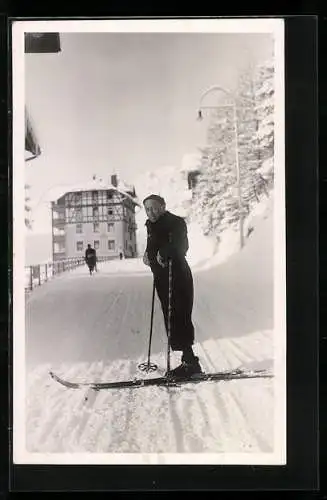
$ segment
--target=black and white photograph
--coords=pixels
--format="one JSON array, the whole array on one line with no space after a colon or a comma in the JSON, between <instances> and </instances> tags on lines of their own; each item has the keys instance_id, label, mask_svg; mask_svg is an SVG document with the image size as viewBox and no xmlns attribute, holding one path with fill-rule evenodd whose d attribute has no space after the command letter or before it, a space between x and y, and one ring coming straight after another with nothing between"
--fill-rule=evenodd
<instances>
[{"instance_id":1,"label":"black and white photograph","mask_svg":"<svg viewBox=\"0 0 327 500\"><path fill-rule=\"evenodd\" d=\"M15 21L12 26L13 180L13 458L16 464L189 464L286 465L286 318L284 70L284 27L282 19L175 19Z\"/></svg>"}]
</instances>

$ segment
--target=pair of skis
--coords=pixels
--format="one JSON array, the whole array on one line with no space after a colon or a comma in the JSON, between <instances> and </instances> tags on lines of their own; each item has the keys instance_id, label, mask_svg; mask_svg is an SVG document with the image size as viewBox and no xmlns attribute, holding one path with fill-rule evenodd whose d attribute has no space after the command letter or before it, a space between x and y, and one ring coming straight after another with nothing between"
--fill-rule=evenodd
<instances>
[{"instance_id":1,"label":"pair of skis","mask_svg":"<svg viewBox=\"0 0 327 500\"><path fill-rule=\"evenodd\" d=\"M227 381L240 379L261 378L270 378L274 376L267 370L255 370L237 369L235 370L231 370L213 373L202 373L194 375L190 377L180 378L168 376L134 379L111 382L76 382L67 380L50 371L50 375L54 380L67 388L74 389L90 388L97 391L105 389L142 388L141 387L157 386L166 387L172 386L177 387L183 385L193 383L191 384L207 381Z\"/></svg>"},{"instance_id":2,"label":"pair of skis","mask_svg":"<svg viewBox=\"0 0 327 500\"><path fill-rule=\"evenodd\" d=\"M269 378L274 376L265 370L255 370L237 369L222 372L210 373L202 373L187 377L182 378L178 377L167 376L148 378L143 378L111 382L76 382L67 380L50 371L50 375L54 380L67 388L74 389L88 388L96 390L109 389L138 388L143 387L156 386L167 387L172 386L177 387L185 384L202 382L207 381L223 381L254 378ZM169 258L168 265L169 292L168 303L168 328L167 335L168 339L167 350L167 373L170 373L170 349L172 301L172 262ZM153 364L150 359L154 308L155 286L153 281L151 319L151 324L147 362L139 365L139 370L149 372L156 371L157 365ZM169 235L169 240L171 243L171 235Z\"/></svg>"}]
</instances>

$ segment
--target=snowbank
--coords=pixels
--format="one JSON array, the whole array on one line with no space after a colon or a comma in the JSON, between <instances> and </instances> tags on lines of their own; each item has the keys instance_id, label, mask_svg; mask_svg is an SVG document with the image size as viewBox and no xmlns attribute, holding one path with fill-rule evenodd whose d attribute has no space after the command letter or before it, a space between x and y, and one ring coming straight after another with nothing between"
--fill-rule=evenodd
<instances>
[{"instance_id":1,"label":"snowbank","mask_svg":"<svg viewBox=\"0 0 327 500\"><path fill-rule=\"evenodd\" d=\"M195 222L191 222L188 226L189 249L187 253L187 260L192 267L198 265L203 262L213 257L215 253L216 247L216 242L214 238L204 236L200 225Z\"/></svg>"},{"instance_id":2,"label":"snowbank","mask_svg":"<svg viewBox=\"0 0 327 500\"><path fill-rule=\"evenodd\" d=\"M208 258L205 262L198 265L196 269L198 270L206 270L221 264L229 259L233 255L239 252L240 248L240 240L239 225L232 227L222 233L220 242L216 253ZM273 207L273 194L271 193L269 197L265 197L257 204L249 215L244 221L244 229L245 247L249 238L251 238L252 233L256 231L257 227L261 225L262 221L268 217L272 217Z\"/></svg>"},{"instance_id":3,"label":"snowbank","mask_svg":"<svg viewBox=\"0 0 327 500\"><path fill-rule=\"evenodd\" d=\"M150 274L150 270L143 262L142 258L140 257L138 258L125 259L121 260L117 259L109 261L99 264L98 268L101 275L106 274L127 274L131 275L138 274L146 275Z\"/></svg>"}]
</instances>

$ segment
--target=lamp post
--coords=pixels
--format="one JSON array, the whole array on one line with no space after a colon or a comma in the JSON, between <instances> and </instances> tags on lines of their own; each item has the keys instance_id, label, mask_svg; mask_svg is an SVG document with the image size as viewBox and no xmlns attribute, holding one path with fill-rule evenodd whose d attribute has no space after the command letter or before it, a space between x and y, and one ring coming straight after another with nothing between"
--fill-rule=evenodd
<instances>
[{"instance_id":1,"label":"lamp post","mask_svg":"<svg viewBox=\"0 0 327 500\"><path fill-rule=\"evenodd\" d=\"M232 108L233 112L233 124L235 143L235 162L236 176L238 203L240 231L240 248L242 249L244 245L244 218L242 198L241 182L239 160L238 132L237 121L237 107L235 99L231 93L222 87L217 85L214 85L208 89L202 94L200 98L200 102L198 112L198 120L203 120L202 109L211 109ZM206 106L202 105L203 99L210 93L217 90L226 94L232 101L230 104L225 104L213 106Z\"/></svg>"}]
</instances>

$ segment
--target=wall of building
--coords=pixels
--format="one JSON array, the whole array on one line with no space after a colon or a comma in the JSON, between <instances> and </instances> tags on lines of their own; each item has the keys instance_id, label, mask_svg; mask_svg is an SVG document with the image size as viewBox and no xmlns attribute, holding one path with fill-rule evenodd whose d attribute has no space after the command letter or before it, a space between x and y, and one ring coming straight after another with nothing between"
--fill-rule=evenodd
<instances>
[{"instance_id":1,"label":"wall of building","mask_svg":"<svg viewBox=\"0 0 327 500\"><path fill-rule=\"evenodd\" d=\"M118 256L120 251L124 248L123 228L124 222L122 221L117 221L112 223L111 230L108 232L108 224L104 222L100 222L98 225L98 231L94 232L94 227L93 223L82 223L82 233L76 233L77 224L66 224L66 257L76 257L84 254L88 244L90 243L92 247L95 247L97 241L99 246L97 249L98 256ZM109 240L114 242L114 249L109 249L108 244ZM77 242L83 242L83 246L81 250L77 250Z\"/></svg>"}]
</instances>

